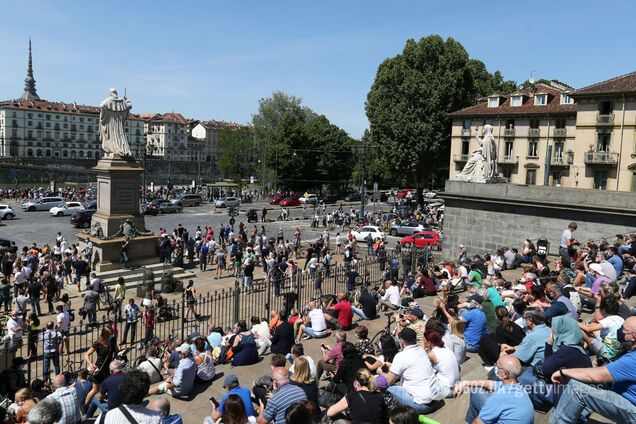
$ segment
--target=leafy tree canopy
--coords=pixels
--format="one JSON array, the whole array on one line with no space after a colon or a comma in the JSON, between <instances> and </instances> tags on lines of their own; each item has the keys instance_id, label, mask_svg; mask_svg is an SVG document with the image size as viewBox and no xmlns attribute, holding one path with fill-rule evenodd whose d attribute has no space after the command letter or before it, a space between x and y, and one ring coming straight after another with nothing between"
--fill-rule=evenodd
<instances>
[{"instance_id":1,"label":"leafy tree canopy","mask_svg":"<svg viewBox=\"0 0 636 424\"><path fill-rule=\"evenodd\" d=\"M229 127L221 130L219 134L219 148L218 167L220 172L223 177L231 179L240 186L243 179L248 179L253 173L254 167L253 130L249 127L233 128Z\"/></svg>"}]
</instances>

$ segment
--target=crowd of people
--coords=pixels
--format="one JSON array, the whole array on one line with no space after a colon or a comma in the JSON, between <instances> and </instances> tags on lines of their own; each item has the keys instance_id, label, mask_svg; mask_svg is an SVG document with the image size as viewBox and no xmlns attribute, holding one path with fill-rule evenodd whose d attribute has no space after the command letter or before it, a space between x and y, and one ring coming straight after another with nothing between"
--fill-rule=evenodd
<instances>
[{"instance_id":1,"label":"crowd of people","mask_svg":"<svg viewBox=\"0 0 636 424\"><path fill-rule=\"evenodd\" d=\"M69 350L67 335L74 311L63 286L73 283L82 293L90 323L98 306L101 280L91 273L91 252L57 239L54 247L34 245L18 251L16 246L3 252L0 301L8 316L6 341L18 345L28 333L29 358L16 357L0 377L0 391L12 401L7 413L17 422L46 423L76 423L99 414L96 422L180 423L183 418L170 413L170 398L190 399L197 384L212 385L219 366L256 367L265 355L272 369L249 384L240 385L237 375L227 372L223 379L224 397L211 400L210 414L200 419L207 423L309 423L324 419L356 423L417 423L420 416L442 409L448 399L470 391L466 423L533 423L536 411L551 412L551 423L582 423L594 412L618 422L636 422L636 315L627 304L636 289L636 234L616 236L616 240L576 241L576 222L564 230L559 245L559 257L550 260L542 244L526 240L520 248L504 247L488 254L470 256L462 246L455 261L432 264L428 257L412 266L393 257L384 270L384 243L367 243L367 253L376 257L387 278L380 287L358 286L352 278L345 291L322 297L319 276L329 272L333 245L350 272L354 273L358 246L346 234L331 240L328 229L300 255L301 231L297 229L291 242L279 233L268 235L264 226L249 229L240 222L236 230L231 226L197 228L191 233L180 225L169 234L162 229L158 248L165 261L199 260L200 270L241 277L245 288L252 289L255 267L261 268L268 281L279 289L283 281L305 271L315 277L316 297L305 304L239 321L230 329L210 323L208 333L177 340L163 353L150 344L143 362L134 369L119 346L139 340L136 334L137 323L154 319L153 297L138 306L132 298L126 302L124 281L115 292L115 314L126 322L123 334L106 326L84 355L86 367L77 376L60 372L60 355ZM22 370L41 345L43 350L44 376L27 383ZM462 375L462 364L471 357L479 357L487 378L467 381ZM391 312L391 324L372 342L367 322L382 317L382 311ZM304 344L320 338L321 354L312 358ZM191 283L184 293L189 306L196 293ZM432 297L433 311L427 316L422 298ZM519 279L504 278L506 271L518 269ZM142 405L145 396L154 396L149 408ZM189 307L187 313L198 319L197 311ZM40 300L47 302L48 312L41 310ZM48 315L53 317L41 326L40 319Z\"/></svg>"}]
</instances>

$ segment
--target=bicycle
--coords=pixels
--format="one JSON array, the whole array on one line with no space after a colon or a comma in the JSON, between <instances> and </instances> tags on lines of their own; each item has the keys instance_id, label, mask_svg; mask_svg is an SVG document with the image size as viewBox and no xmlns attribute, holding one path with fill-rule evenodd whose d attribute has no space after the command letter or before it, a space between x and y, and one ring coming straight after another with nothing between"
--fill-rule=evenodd
<instances>
[{"instance_id":1,"label":"bicycle","mask_svg":"<svg viewBox=\"0 0 636 424\"><path fill-rule=\"evenodd\" d=\"M149 344L142 342L138 345L136 349L144 351L144 355L141 355L136 358L133 363L134 367L136 368L147 359L145 354L150 347L154 347L156 351L155 357L162 359L166 353L169 353L172 347L175 337L171 332L166 339L162 340L156 337L152 339Z\"/></svg>"},{"instance_id":2,"label":"bicycle","mask_svg":"<svg viewBox=\"0 0 636 424\"><path fill-rule=\"evenodd\" d=\"M110 295L109 287L102 284L102 288L99 294L99 301L101 305L108 305L107 311L108 309L109 311L113 309L114 300L111 294Z\"/></svg>"},{"instance_id":3,"label":"bicycle","mask_svg":"<svg viewBox=\"0 0 636 424\"><path fill-rule=\"evenodd\" d=\"M385 327L381 330L376 333L371 340L371 345L378 346L380 338L385 335L393 336L397 322L394 318L395 314L399 311L396 311L384 314L387 318L387 323Z\"/></svg>"},{"instance_id":4,"label":"bicycle","mask_svg":"<svg viewBox=\"0 0 636 424\"><path fill-rule=\"evenodd\" d=\"M79 361L75 361L68 357L64 363L63 369L70 374L72 380L77 380L80 371L85 368L83 366L84 360L82 359ZM45 378L47 377L49 376L45 376Z\"/></svg>"}]
</instances>

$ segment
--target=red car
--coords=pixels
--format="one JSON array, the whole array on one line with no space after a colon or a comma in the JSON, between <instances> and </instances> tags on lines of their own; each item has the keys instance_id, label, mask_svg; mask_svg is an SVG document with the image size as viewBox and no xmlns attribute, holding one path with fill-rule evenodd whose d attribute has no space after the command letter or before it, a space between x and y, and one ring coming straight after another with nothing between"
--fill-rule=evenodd
<instances>
[{"instance_id":1,"label":"red car","mask_svg":"<svg viewBox=\"0 0 636 424\"><path fill-rule=\"evenodd\" d=\"M282 200L279 203L280 206L298 206L301 204L299 199L297 198L291 197L287 197Z\"/></svg>"},{"instance_id":2,"label":"red car","mask_svg":"<svg viewBox=\"0 0 636 424\"><path fill-rule=\"evenodd\" d=\"M286 196L281 194L276 194L274 195L269 197L269 204L272 205L276 205L280 204L280 202L286 198Z\"/></svg>"},{"instance_id":3,"label":"red car","mask_svg":"<svg viewBox=\"0 0 636 424\"><path fill-rule=\"evenodd\" d=\"M396 194L397 198L404 199L402 198L406 198L409 193L414 191L414 189L408 188L402 188L404 189L400 189Z\"/></svg>"},{"instance_id":4,"label":"red car","mask_svg":"<svg viewBox=\"0 0 636 424\"><path fill-rule=\"evenodd\" d=\"M428 245L437 250L441 250L441 243L440 238L438 233L433 231L422 231L412 235L404 237L401 242L401 246L405 248L410 248L414 243L416 247L424 247Z\"/></svg>"}]
</instances>

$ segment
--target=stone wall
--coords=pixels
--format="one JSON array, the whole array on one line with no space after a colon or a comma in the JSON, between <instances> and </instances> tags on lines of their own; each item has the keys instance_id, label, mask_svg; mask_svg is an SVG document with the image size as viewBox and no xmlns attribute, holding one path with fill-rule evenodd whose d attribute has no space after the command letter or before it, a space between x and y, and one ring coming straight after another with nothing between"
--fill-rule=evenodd
<instances>
[{"instance_id":1,"label":"stone wall","mask_svg":"<svg viewBox=\"0 0 636 424\"><path fill-rule=\"evenodd\" d=\"M631 193L506 184L483 184L449 181L442 196L445 200L444 256L448 259L454 259L459 245L464 244L470 256L492 252L502 246L519 247L522 241L529 238L535 242L539 238L547 238L550 243L550 253L557 253L561 234L571 220L579 225L574 237L581 241L605 237L612 239L616 234L636 231L636 194Z\"/></svg>"}]
</instances>

